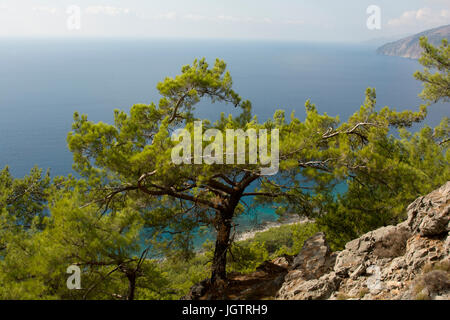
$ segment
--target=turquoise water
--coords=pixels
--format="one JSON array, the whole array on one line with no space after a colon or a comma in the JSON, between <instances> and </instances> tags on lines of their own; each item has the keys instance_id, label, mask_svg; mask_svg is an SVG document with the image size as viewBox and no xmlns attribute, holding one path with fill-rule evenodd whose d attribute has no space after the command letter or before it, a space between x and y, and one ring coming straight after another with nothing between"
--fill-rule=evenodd
<instances>
[{"instance_id":1,"label":"turquoise water","mask_svg":"<svg viewBox=\"0 0 450 320\"><path fill-rule=\"evenodd\" d=\"M174 76L180 72L181 66L192 62L194 58L206 57L211 63L216 58L225 59L234 80L234 87L242 97L253 101L254 113L262 120L272 116L276 109L285 109L289 114L293 109L299 117L304 117L304 102L310 98L320 111L344 119L356 110L364 100L364 91L368 86L377 88L379 106L389 105L398 109L417 108L420 103L418 96L422 85L411 76L420 66L417 61L376 55L375 48L359 45L314 44L310 43L219 41L110 40L100 39L83 40L45 39L2 39L0 43L0 168L9 165L14 176L24 176L34 164L51 171L52 175L65 175L71 172L72 159L66 145L66 136L70 130L73 112L87 113L92 120L110 122L115 108L127 110L135 103L148 103L160 100L155 85L166 76ZM197 115L215 120L222 112L234 112L234 106L204 102L197 107ZM432 107L427 123L435 126L444 114L448 114L448 106L440 104ZM275 219L272 209L259 209L258 222ZM254 221L249 217L244 225Z\"/></svg>"}]
</instances>

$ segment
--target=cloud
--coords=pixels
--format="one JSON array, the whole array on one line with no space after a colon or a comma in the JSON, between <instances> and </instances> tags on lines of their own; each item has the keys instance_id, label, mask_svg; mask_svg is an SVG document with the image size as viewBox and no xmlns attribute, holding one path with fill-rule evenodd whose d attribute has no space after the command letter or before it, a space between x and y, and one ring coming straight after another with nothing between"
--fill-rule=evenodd
<instances>
[{"instance_id":1,"label":"cloud","mask_svg":"<svg viewBox=\"0 0 450 320\"><path fill-rule=\"evenodd\" d=\"M260 20L255 21L255 22L260 23L266 23L270 24L273 23L272 19L266 17L264 18L263 18Z\"/></svg>"},{"instance_id":2,"label":"cloud","mask_svg":"<svg viewBox=\"0 0 450 320\"><path fill-rule=\"evenodd\" d=\"M449 0L425 0L425 2L432 4L445 5L449 6Z\"/></svg>"},{"instance_id":3,"label":"cloud","mask_svg":"<svg viewBox=\"0 0 450 320\"><path fill-rule=\"evenodd\" d=\"M266 18L241 17L237 16L225 15L211 16L207 16L196 14L188 14L183 16L183 20L184 19L197 22L206 21L212 22L235 23L271 23L273 22L270 18L264 17Z\"/></svg>"},{"instance_id":4,"label":"cloud","mask_svg":"<svg viewBox=\"0 0 450 320\"><path fill-rule=\"evenodd\" d=\"M32 10L34 12L40 13L44 13L53 15L57 14L58 11L57 8L50 7L46 7L40 6L42 7L33 7Z\"/></svg>"},{"instance_id":5,"label":"cloud","mask_svg":"<svg viewBox=\"0 0 450 320\"><path fill-rule=\"evenodd\" d=\"M239 17L227 15L220 15L216 17L217 22L218 21L229 22L242 22L243 20L244 19Z\"/></svg>"},{"instance_id":6,"label":"cloud","mask_svg":"<svg viewBox=\"0 0 450 320\"><path fill-rule=\"evenodd\" d=\"M119 15L128 14L132 11L130 9L126 8L115 7L109 6L90 6L85 9L86 14L97 15L117 16Z\"/></svg>"},{"instance_id":7,"label":"cloud","mask_svg":"<svg viewBox=\"0 0 450 320\"><path fill-rule=\"evenodd\" d=\"M211 20L211 19L203 15L195 14L188 14L182 17L187 20L198 21L202 21Z\"/></svg>"},{"instance_id":8,"label":"cloud","mask_svg":"<svg viewBox=\"0 0 450 320\"><path fill-rule=\"evenodd\" d=\"M272 21L271 19L266 17L264 18L243 17L230 16L224 15L219 15L217 18L217 20L227 22L232 22L251 23L272 23Z\"/></svg>"},{"instance_id":9,"label":"cloud","mask_svg":"<svg viewBox=\"0 0 450 320\"><path fill-rule=\"evenodd\" d=\"M144 20L163 21L170 21L177 20L178 18L178 13L173 11L164 13L154 14L150 14L143 11L139 12L136 12L136 17L137 17Z\"/></svg>"},{"instance_id":10,"label":"cloud","mask_svg":"<svg viewBox=\"0 0 450 320\"><path fill-rule=\"evenodd\" d=\"M400 17L392 19L388 21L388 26L398 28L405 27L419 27L423 28L428 27L438 26L450 23L450 11L445 9L439 10L433 10L429 8L425 7L417 10L413 10L404 12Z\"/></svg>"},{"instance_id":11,"label":"cloud","mask_svg":"<svg viewBox=\"0 0 450 320\"><path fill-rule=\"evenodd\" d=\"M297 20L287 20L283 23L290 25L301 25L305 24L305 21L303 20L299 20L295 19Z\"/></svg>"},{"instance_id":12,"label":"cloud","mask_svg":"<svg viewBox=\"0 0 450 320\"><path fill-rule=\"evenodd\" d=\"M153 17L154 18L158 20L175 20L177 17L178 16L176 12L169 12L165 13L159 14Z\"/></svg>"}]
</instances>

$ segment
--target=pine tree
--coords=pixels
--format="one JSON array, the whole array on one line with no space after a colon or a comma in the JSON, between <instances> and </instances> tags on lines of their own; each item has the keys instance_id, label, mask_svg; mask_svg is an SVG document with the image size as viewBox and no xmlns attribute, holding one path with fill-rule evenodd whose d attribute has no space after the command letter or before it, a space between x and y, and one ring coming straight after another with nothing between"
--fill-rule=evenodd
<instances>
[{"instance_id":1,"label":"pine tree","mask_svg":"<svg viewBox=\"0 0 450 320\"><path fill-rule=\"evenodd\" d=\"M261 123L251 114L251 103L243 100L232 88L232 80L224 62L219 60L211 67L202 59L182 68L181 74L173 78L167 78L156 86L163 97L157 105L133 105L129 114L116 110L114 124L94 123L88 120L86 115L75 114L73 128L68 138L69 147L74 156L75 168L88 181L90 198L108 211L126 201L145 216L146 224L155 230L174 235L180 246L191 248L189 235L201 226L212 226L216 231L216 237L210 282L217 285L226 279L226 257L232 241L236 217L245 210L246 199L253 198L262 203L278 204L278 214L293 213L308 215L323 215L329 208L328 203L332 202L336 187L350 178L357 180L359 175L369 172L373 176L384 169L383 162L389 154L379 154L377 148L388 139L389 130L393 127L409 126L425 117L426 110L397 112L386 107L378 112L375 107L376 99L375 90L368 89L365 104L345 123L336 118L319 114L316 107L308 101L306 105L307 117L303 122L292 114L290 121L286 121L284 111L277 111L271 119ZM185 163L175 164L171 157L173 148L178 145L171 139L171 133L184 126L192 135L195 129L195 105L206 97L212 102L229 102L241 111L237 116L223 114L215 124L204 118L202 132L213 128L226 137L226 129L279 131L279 172L271 176L261 174L264 163L259 160L251 165L249 160L249 139L246 143L245 164L200 163L194 164ZM271 148L271 134L263 139L258 137L258 143ZM203 149L210 144L203 141Z\"/></svg>"}]
</instances>

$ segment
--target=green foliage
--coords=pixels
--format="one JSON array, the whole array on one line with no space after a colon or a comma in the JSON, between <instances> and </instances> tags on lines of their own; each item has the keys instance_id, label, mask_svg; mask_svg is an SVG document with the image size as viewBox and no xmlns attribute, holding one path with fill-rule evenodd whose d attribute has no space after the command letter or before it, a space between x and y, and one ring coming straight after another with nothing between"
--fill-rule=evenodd
<instances>
[{"instance_id":1,"label":"green foliage","mask_svg":"<svg viewBox=\"0 0 450 320\"><path fill-rule=\"evenodd\" d=\"M265 261L285 254L296 255L300 250L305 240L317 232L318 230L314 223L297 223L299 224L285 225L275 227L265 231L256 233L254 238L235 242L230 250L232 254L228 255L228 262L227 267L229 272L249 273L254 272L259 265ZM210 268L214 253L214 244L210 241L206 241L201 252L195 254L186 260L181 257L177 254L172 255L160 262L160 267L164 272L165 277L169 282L166 287L166 293L160 296L164 299L178 299L188 293L189 289L194 285L207 278L208 278Z\"/></svg>"},{"instance_id":2,"label":"green foliage","mask_svg":"<svg viewBox=\"0 0 450 320\"><path fill-rule=\"evenodd\" d=\"M183 255L183 251L176 251L168 252L168 255L163 259L159 261L159 266L164 272L165 277L169 282L166 286L165 294L161 296L162 299L177 300L188 293L190 288L201 281L208 278L210 271L214 247L211 241L207 240L203 245L202 250L187 257Z\"/></svg>"},{"instance_id":3,"label":"green foliage","mask_svg":"<svg viewBox=\"0 0 450 320\"><path fill-rule=\"evenodd\" d=\"M229 257L229 271L245 273L249 273L255 271L258 266L263 262L283 255L297 255L300 251L305 241L310 237L319 231L315 223L297 223L293 224L282 225L278 227L271 228L268 230L256 233L253 238L241 241L235 242L231 248L232 253Z\"/></svg>"},{"instance_id":4,"label":"green foliage","mask_svg":"<svg viewBox=\"0 0 450 320\"><path fill-rule=\"evenodd\" d=\"M347 180L348 189L346 193L340 196L338 201L329 204L328 213L318 217L317 221L320 227L326 231L334 241L333 245L337 248L341 248L347 242L363 234L379 227L398 223L406 218L406 206L420 196L426 194L439 187L450 179L450 154L445 144L441 144L441 140L448 139L449 118L444 118L440 125L433 130L426 126L418 132L411 134L402 128L399 132L401 139L388 138L376 145L376 153L378 157L374 162L368 162L355 179Z\"/></svg>"},{"instance_id":5,"label":"green foliage","mask_svg":"<svg viewBox=\"0 0 450 320\"><path fill-rule=\"evenodd\" d=\"M421 106L418 111L397 111L388 107L377 108L375 89L367 89L364 104L346 121L322 113L308 100L305 105L306 118L301 120L292 114L287 121L284 111L277 111L271 119L261 123L252 114L250 101L244 101L232 88L232 80L223 61L217 60L211 67L202 59L182 68L180 75L166 79L157 86L161 96L159 103L133 105L129 113L115 110L113 124L89 121L86 115L75 113L72 131L68 136L69 149L73 152L74 166L81 178L59 177L51 181L49 174L35 167L24 179L14 179L7 168L0 172L0 299L178 299L194 284L208 277L225 277L226 271L251 272L263 261L284 254L297 255L306 239L318 231L325 231L333 249L338 250L347 242L366 232L404 219L405 208L411 201L450 180L449 119L445 117L436 129L425 126L413 134L406 129L426 118L428 106ZM213 102L226 102L240 108L237 116L223 114L214 124L203 118L204 130L215 129L224 134L227 129L278 129L280 133L280 170L275 176L260 175L263 164L173 164L170 152L175 145L170 136L173 131L183 126L192 133L194 128L195 106L204 97ZM254 205L269 204L276 207L279 215L294 213L314 218L316 223L287 225L256 234L254 238L229 245L235 217L245 212L247 198L255 199ZM420 61L426 70L414 74L425 86L422 96L427 102L449 101L449 52L447 41L438 49L421 39L425 52ZM68 290L66 270L71 264L82 268L82 290ZM206 242L202 253L194 253L194 236L211 227L217 231L215 242ZM342 185L346 185L346 192L336 193Z\"/></svg>"},{"instance_id":6,"label":"green foliage","mask_svg":"<svg viewBox=\"0 0 450 320\"><path fill-rule=\"evenodd\" d=\"M280 227L272 228L266 231L256 233L253 239L246 240L241 243L247 244L256 243L260 246L264 247L272 258L280 256L284 254L295 255L299 252L303 245L304 241L319 231L315 223L301 223L282 225Z\"/></svg>"},{"instance_id":7,"label":"green foliage","mask_svg":"<svg viewBox=\"0 0 450 320\"><path fill-rule=\"evenodd\" d=\"M265 261L285 254L296 255L302 247L305 240L319 231L314 223L299 223L297 224L283 225L261 232L257 232L253 238L241 241L236 241L230 249L231 253L228 257L228 262L227 267L229 272L249 273L254 272L259 265ZM214 244L210 241L206 241L203 246L202 250L187 259L176 253L161 261L159 266L164 272L165 277L169 282L167 286L166 294L161 297L164 299L178 299L188 293L189 289L194 285L209 277L209 271L214 253Z\"/></svg>"},{"instance_id":8,"label":"green foliage","mask_svg":"<svg viewBox=\"0 0 450 320\"><path fill-rule=\"evenodd\" d=\"M22 229L30 228L33 223L40 225L45 215L45 204L49 186L50 186L50 176L48 171L44 176L42 171L36 167L31 170L30 174L21 179L17 179L13 178L9 171L8 166L0 172L0 211L2 219L2 223L7 223L10 227L15 226Z\"/></svg>"},{"instance_id":9,"label":"green foliage","mask_svg":"<svg viewBox=\"0 0 450 320\"><path fill-rule=\"evenodd\" d=\"M204 255L206 254L199 253L187 260L170 258L160 262L160 268L164 271L164 275L168 282L164 289L165 293L160 295L160 299L171 300L179 300L182 296L186 295L191 287L203 280L208 278L210 267L210 260Z\"/></svg>"},{"instance_id":10,"label":"green foliage","mask_svg":"<svg viewBox=\"0 0 450 320\"><path fill-rule=\"evenodd\" d=\"M450 179L450 156L448 145L450 133L448 117L444 117L439 125L434 128L425 126L415 133L411 133L405 129L426 115L426 107L422 106L420 112L413 114L408 111L392 115L390 110L386 108L382 109L379 114L386 116L395 127L396 131L386 132L380 135L365 147L354 153L356 162L353 166L352 173L347 180L348 191L341 195L337 201L328 202L324 214L317 216L317 222L321 229L325 230L332 240L332 245L336 248L342 248L345 243L363 234L379 227L398 223L406 218L406 206L420 196L426 194L439 187ZM420 61L426 68L434 67L439 71L432 76L427 68L423 73L417 72L415 77L424 82L425 88L421 97L428 101L449 100L449 69L448 58L449 50L446 42L438 49L427 43L426 39L422 39L421 44L426 51ZM374 105L374 95L368 97L372 102L368 105Z\"/></svg>"},{"instance_id":11,"label":"green foliage","mask_svg":"<svg viewBox=\"0 0 450 320\"><path fill-rule=\"evenodd\" d=\"M136 288L132 293L138 297L145 292L145 296L159 297L162 292L159 288L167 283L157 264L146 258L148 251L141 248L141 235L143 223L139 214L128 207L122 210L105 214L94 204L84 205L83 193L78 189L65 188L73 182L67 179L65 187L59 188L53 185L47 191L52 196L47 197L49 214L43 219L43 223L35 224L11 231L8 235L6 244L0 264L0 299L119 299L130 298L130 276L135 276ZM66 269L73 264L81 268L82 290L69 290L66 285L67 276ZM135 254L142 251L140 257ZM45 228L39 228L43 224Z\"/></svg>"},{"instance_id":12,"label":"green foliage","mask_svg":"<svg viewBox=\"0 0 450 320\"><path fill-rule=\"evenodd\" d=\"M124 200L145 216L146 225L173 235L171 247L177 246L187 251L192 251L192 235L202 226L213 227L218 231L211 277L225 277L228 246L233 219L243 211L243 198L255 197L257 203L277 204L278 214L293 213L321 218L325 227L338 216L351 214L366 207L366 203L376 199L376 204L367 206L372 215L361 224L355 218L348 221L357 224L353 229L343 225L344 235L336 234L336 238L346 239L368 228L393 221L413 193L401 191L402 184L407 182L437 184L433 176L416 179L425 173L416 167L416 158L407 157L407 147L390 134L391 130L407 128L424 119L427 109L424 105L419 111L398 111L385 107L377 112L375 89L367 89L364 104L344 123L338 118L319 113L315 105L306 102L306 118L302 121L292 114L288 122L283 111L276 111L273 118L261 123L251 115L251 103L243 100L231 89L232 81L224 62L217 60L211 68L204 59L182 68L181 74L157 84L162 97L158 105L135 105L128 114L116 111L114 125L88 121L87 116L75 114L73 128L68 137L69 148L74 154L75 169L89 181L86 197L111 209L120 208ZM169 133L184 124L191 135L194 129L193 109L201 98L208 98L213 102L229 102L241 108L241 114L236 117L222 115L219 121L212 124L205 119L203 130L217 129L224 137L227 129L278 129L280 136L280 170L276 176L264 176L259 173L263 163L249 164L173 164L170 153L175 145ZM349 191L337 204L335 200L336 186L348 183ZM359 203L359 193L373 189L377 189L372 198L366 198ZM446 163L438 159L439 165L425 171L439 171ZM380 209L380 203L386 196L390 203ZM391 189L399 190L400 195L392 197L389 193ZM427 188L414 186L409 187L419 192ZM429 152L437 156L438 149Z\"/></svg>"},{"instance_id":13,"label":"green foliage","mask_svg":"<svg viewBox=\"0 0 450 320\"><path fill-rule=\"evenodd\" d=\"M258 266L269 258L269 254L263 243L260 243L256 241L253 241L248 243L243 243L237 242L232 246L230 251L231 253L228 257L228 271L234 272L249 273L255 271Z\"/></svg>"},{"instance_id":14,"label":"green foliage","mask_svg":"<svg viewBox=\"0 0 450 320\"><path fill-rule=\"evenodd\" d=\"M286 252L286 254L295 255L299 253L302 248L305 241L309 238L315 234L320 231L316 223L305 223L307 224L302 224L294 225L293 228L293 244L290 250L291 251ZM276 254L277 257L280 254Z\"/></svg>"},{"instance_id":15,"label":"green foliage","mask_svg":"<svg viewBox=\"0 0 450 320\"><path fill-rule=\"evenodd\" d=\"M420 95L424 100L434 103L439 101L448 102L450 95L450 49L447 39L443 39L441 46L437 48L429 43L426 37L422 37L420 40L420 45L424 51L419 61L424 67L424 71L417 71L414 75L415 78L423 83L424 89ZM435 74L431 72L436 71Z\"/></svg>"},{"instance_id":16,"label":"green foliage","mask_svg":"<svg viewBox=\"0 0 450 320\"><path fill-rule=\"evenodd\" d=\"M45 204L50 185L49 173L44 174L37 168L32 168L30 174L21 179L16 179L10 174L8 166L0 172L0 299L13 297L25 299L34 299L39 297L34 293L42 288L43 284L36 281L28 276L26 268L33 268L25 262L33 255L38 245L34 240L33 236L40 233L45 226L45 219L48 213ZM21 284L14 280L21 279Z\"/></svg>"}]
</instances>

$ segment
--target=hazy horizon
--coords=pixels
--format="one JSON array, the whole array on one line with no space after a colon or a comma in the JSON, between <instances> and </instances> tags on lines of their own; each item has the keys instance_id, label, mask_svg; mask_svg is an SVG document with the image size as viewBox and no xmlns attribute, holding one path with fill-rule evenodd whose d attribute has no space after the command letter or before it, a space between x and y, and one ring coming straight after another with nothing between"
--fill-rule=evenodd
<instances>
[{"instance_id":1,"label":"hazy horizon","mask_svg":"<svg viewBox=\"0 0 450 320\"><path fill-rule=\"evenodd\" d=\"M450 0L402 0L396 1L348 0L344 4L329 0L318 1L286 0L274 1L266 0L258 1L254 0L240 1L236 0L218 1L195 0L187 2L182 0L154 1L137 1L99 0L94 2L85 0L26 0L20 1L0 0L0 38L80 38L194 39L295 41L337 43L357 43L380 39L395 39L444 25L450 24ZM374 12L369 8L375 5L379 10L379 28L368 29L367 22ZM68 25L75 22L79 23L78 27L71 29Z\"/></svg>"}]
</instances>

